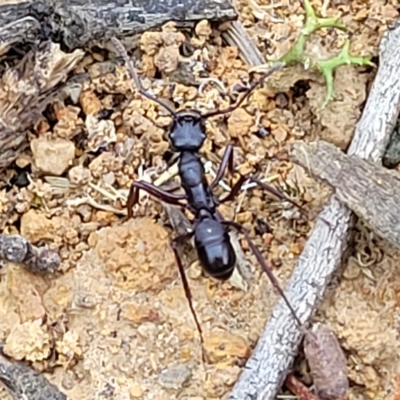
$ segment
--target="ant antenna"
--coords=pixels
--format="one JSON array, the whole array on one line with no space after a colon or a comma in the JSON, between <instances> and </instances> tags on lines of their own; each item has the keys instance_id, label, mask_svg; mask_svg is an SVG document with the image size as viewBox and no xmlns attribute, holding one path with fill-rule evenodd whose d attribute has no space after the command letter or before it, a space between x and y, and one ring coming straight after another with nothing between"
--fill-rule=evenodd
<instances>
[{"instance_id":1,"label":"ant antenna","mask_svg":"<svg viewBox=\"0 0 400 400\"><path fill-rule=\"evenodd\" d=\"M165 109L175 118L177 117L176 111L169 106L166 102L152 95L144 89L137 74L130 58L129 57L125 48L121 41L114 36L111 40L120 56L125 62L129 75L134 82L139 93L163 107ZM265 79L275 72L281 69L286 65L282 62L278 62L266 72L263 75L260 79L252 83L244 96L236 103L223 110L217 110L206 113L202 115L203 118L207 118L232 112L237 108L250 96L253 91L265 81Z\"/></svg>"},{"instance_id":2,"label":"ant antenna","mask_svg":"<svg viewBox=\"0 0 400 400\"><path fill-rule=\"evenodd\" d=\"M151 100L155 102L164 108L175 118L177 114L168 104L163 101L152 95L144 89L136 72L132 62L128 55L126 50L124 46L120 40L115 37L114 36L111 40L120 56L124 61L126 65L129 75L134 82L136 86L139 93Z\"/></svg>"},{"instance_id":3,"label":"ant antenna","mask_svg":"<svg viewBox=\"0 0 400 400\"><path fill-rule=\"evenodd\" d=\"M229 113L233 111L241 105L244 101L244 100L248 98L254 90L264 82L266 78L273 74L274 72L282 69L286 64L282 62L278 62L273 66L266 72L263 75L260 79L252 83L250 87L245 94L237 103L232 105L225 109L213 111L203 114L202 117L207 118L215 116Z\"/></svg>"}]
</instances>

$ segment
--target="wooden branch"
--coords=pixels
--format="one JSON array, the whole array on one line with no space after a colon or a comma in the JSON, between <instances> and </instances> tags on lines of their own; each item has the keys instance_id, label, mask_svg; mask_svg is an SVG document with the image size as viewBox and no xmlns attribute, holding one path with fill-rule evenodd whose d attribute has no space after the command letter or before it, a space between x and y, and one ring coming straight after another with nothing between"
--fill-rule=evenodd
<instances>
[{"instance_id":1,"label":"wooden branch","mask_svg":"<svg viewBox=\"0 0 400 400\"><path fill-rule=\"evenodd\" d=\"M4 53L12 45L18 42L30 40L48 40L61 43L70 50L91 45L100 41L108 41L112 36L120 37L136 35L158 27L170 21L175 21L179 27L192 26L197 22L204 19L219 22L237 19L237 13L229 1L207 0L168 0L160 1L146 0L93 0L89 2L85 0L66 1L62 0L18 0L0 4L0 54Z\"/></svg>"},{"instance_id":2,"label":"wooden branch","mask_svg":"<svg viewBox=\"0 0 400 400\"><path fill-rule=\"evenodd\" d=\"M321 140L319 143L307 144L298 142L293 146L291 158L308 170L309 173L332 186L335 190L335 197L352 210L356 215L364 220L374 232L400 249L400 206L398 202L400 198L400 177L398 173L388 170L381 166L362 159L355 155L347 156L333 145Z\"/></svg>"},{"instance_id":3,"label":"wooden branch","mask_svg":"<svg viewBox=\"0 0 400 400\"><path fill-rule=\"evenodd\" d=\"M299 258L285 292L300 319L304 324L308 324L322 299L332 275L340 266L354 222L353 213L333 195L319 217L330 222L330 226L319 218L303 251ZM281 387L296 355L303 336L303 331L297 326L282 298L274 309L270 320L266 326L251 357L248 361L229 397L230 400L273 400ZM400 81L397 74L400 69L400 20L394 28L386 32L380 44L380 65L362 116L357 125L349 153L379 163L386 147L398 116L400 103Z\"/></svg>"},{"instance_id":4,"label":"wooden branch","mask_svg":"<svg viewBox=\"0 0 400 400\"><path fill-rule=\"evenodd\" d=\"M28 399L31 400L66 400L67 398L58 388L48 381L43 374L39 374L39 373L21 362L11 361L0 353L0 382L3 382L6 389L13 399L18 400ZM0 347L3 348L3 343Z\"/></svg>"}]
</instances>

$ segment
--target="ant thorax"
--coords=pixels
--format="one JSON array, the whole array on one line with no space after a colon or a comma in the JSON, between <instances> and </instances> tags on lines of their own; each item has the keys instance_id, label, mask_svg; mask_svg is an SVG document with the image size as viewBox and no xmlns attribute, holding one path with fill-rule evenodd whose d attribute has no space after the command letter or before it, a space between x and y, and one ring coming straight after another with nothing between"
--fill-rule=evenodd
<instances>
[{"instance_id":1,"label":"ant thorax","mask_svg":"<svg viewBox=\"0 0 400 400\"><path fill-rule=\"evenodd\" d=\"M180 152L188 151L191 152L198 152L202 146L206 137L204 118L197 111L191 110L182 110L175 115L170 130L169 138L172 146L175 151Z\"/></svg>"}]
</instances>

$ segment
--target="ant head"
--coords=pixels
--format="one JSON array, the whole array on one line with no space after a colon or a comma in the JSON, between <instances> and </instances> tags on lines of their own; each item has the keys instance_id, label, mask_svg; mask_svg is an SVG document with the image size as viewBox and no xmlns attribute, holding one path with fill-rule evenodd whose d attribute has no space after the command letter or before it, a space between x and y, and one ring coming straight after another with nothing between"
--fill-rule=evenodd
<instances>
[{"instance_id":1,"label":"ant head","mask_svg":"<svg viewBox=\"0 0 400 400\"><path fill-rule=\"evenodd\" d=\"M282 65L277 65L272 68L260 79L252 84L245 94L238 102L223 110L215 110L202 114L198 111L193 109L185 109L177 112L164 101L155 97L143 89L137 76L132 66L130 67L131 74L141 94L160 105L169 112L173 119L170 129L169 137L173 150L177 152L198 152L206 139L205 124L206 119L219 115L227 114L238 108L251 93L263 82L266 77L276 70L282 68Z\"/></svg>"},{"instance_id":2,"label":"ant head","mask_svg":"<svg viewBox=\"0 0 400 400\"><path fill-rule=\"evenodd\" d=\"M205 119L198 111L189 109L191 110L182 110L176 113L175 113L171 127L169 136L171 144L175 151L181 152L184 151L198 151L202 146L206 137L205 128Z\"/></svg>"},{"instance_id":3,"label":"ant head","mask_svg":"<svg viewBox=\"0 0 400 400\"><path fill-rule=\"evenodd\" d=\"M235 104L223 110L214 110L202 115L198 111L192 110L184 110L177 112L167 103L151 94L144 89L123 45L115 36L112 40L115 47L127 64L127 68L131 77L135 83L139 93L151 100L157 103L169 112L174 117L169 136L172 147L179 152L188 151L193 152L198 152L202 146L206 137L205 128L205 119L219 115L223 115L231 112L237 108L248 98L255 88L261 85L265 79L275 71L283 67L285 63L277 63L264 74L262 78L252 84L245 95Z\"/></svg>"}]
</instances>

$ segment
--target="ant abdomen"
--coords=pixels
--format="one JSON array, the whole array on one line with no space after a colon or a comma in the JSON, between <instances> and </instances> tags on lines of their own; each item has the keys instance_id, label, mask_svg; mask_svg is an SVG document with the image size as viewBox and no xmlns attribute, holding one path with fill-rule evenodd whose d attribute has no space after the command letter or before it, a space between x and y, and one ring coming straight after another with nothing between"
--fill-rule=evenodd
<instances>
[{"instance_id":1,"label":"ant abdomen","mask_svg":"<svg viewBox=\"0 0 400 400\"><path fill-rule=\"evenodd\" d=\"M211 276L219 280L226 280L230 278L234 270L236 262L236 256L230 240L229 234L221 224L216 219L203 219L197 226L195 232L195 244L200 262L205 272Z\"/></svg>"}]
</instances>

